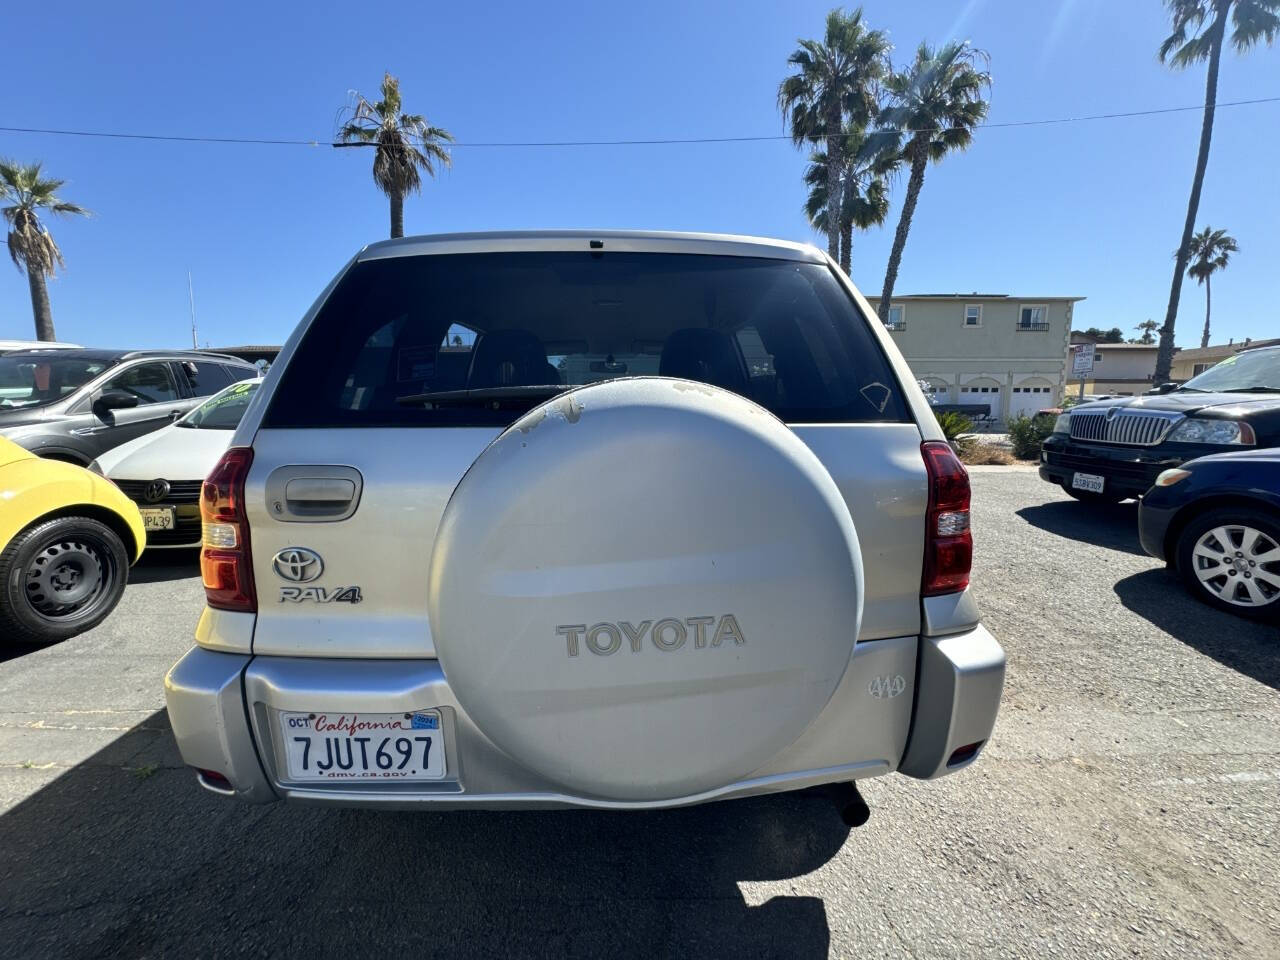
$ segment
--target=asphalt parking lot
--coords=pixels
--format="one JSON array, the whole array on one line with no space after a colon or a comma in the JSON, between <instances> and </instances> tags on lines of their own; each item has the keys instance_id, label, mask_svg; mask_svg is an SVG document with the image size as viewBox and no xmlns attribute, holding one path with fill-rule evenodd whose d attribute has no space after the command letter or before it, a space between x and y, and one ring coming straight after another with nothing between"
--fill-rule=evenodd
<instances>
[{"instance_id":1,"label":"asphalt parking lot","mask_svg":"<svg viewBox=\"0 0 1280 960\"><path fill-rule=\"evenodd\" d=\"M780 796L663 813L622 815L591 812L410 814L236 805L203 792L179 762L164 716L161 678L189 642L202 597L192 557L143 560L119 610L99 629L53 648L10 651L0 666L0 940L11 956L547 956L1276 957L1280 948L1280 634L1196 603L1137 544L1134 504L1099 509L1074 503L1023 468L978 468L975 472L976 588L985 621L1010 655L1005 698L994 741L975 768L931 785L896 776L864 783L872 821L851 832L821 795Z\"/></svg>"}]
</instances>

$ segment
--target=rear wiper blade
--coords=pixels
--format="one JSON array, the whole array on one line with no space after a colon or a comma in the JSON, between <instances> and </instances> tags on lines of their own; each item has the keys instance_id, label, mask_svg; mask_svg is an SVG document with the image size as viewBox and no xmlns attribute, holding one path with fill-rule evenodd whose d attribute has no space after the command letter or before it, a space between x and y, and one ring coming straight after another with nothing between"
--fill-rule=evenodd
<instances>
[{"instance_id":1,"label":"rear wiper blade","mask_svg":"<svg viewBox=\"0 0 1280 960\"><path fill-rule=\"evenodd\" d=\"M540 385L503 386L426 392L397 397L396 402L401 405L414 406L425 404L480 404L499 401L519 401L548 399L570 389L574 385L556 384L538 384Z\"/></svg>"}]
</instances>

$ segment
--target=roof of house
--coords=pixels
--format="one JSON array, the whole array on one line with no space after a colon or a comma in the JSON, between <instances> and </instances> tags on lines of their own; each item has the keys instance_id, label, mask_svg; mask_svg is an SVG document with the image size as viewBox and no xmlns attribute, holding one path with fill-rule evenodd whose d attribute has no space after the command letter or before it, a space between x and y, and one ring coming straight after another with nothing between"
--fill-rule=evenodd
<instances>
[{"instance_id":1,"label":"roof of house","mask_svg":"<svg viewBox=\"0 0 1280 960\"><path fill-rule=\"evenodd\" d=\"M1158 343L1149 344L1133 343L1117 343L1102 341L1098 341L1093 345L1100 350L1114 350L1118 349L1127 350L1145 350L1158 351L1159 347Z\"/></svg>"},{"instance_id":2,"label":"roof of house","mask_svg":"<svg viewBox=\"0 0 1280 960\"><path fill-rule=\"evenodd\" d=\"M1013 295L1002 293L986 293L972 292L970 293L942 293L894 294L891 300L944 300L967 301L971 302L977 300L1017 300L1023 302L1078 302L1087 298L1080 296L1047 296Z\"/></svg>"},{"instance_id":3,"label":"roof of house","mask_svg":"<svg viewBox=\"0 0 1280 960\"><path fill-rule=\"evenodd\" d=\"M1269 346L1280 345L1280 338L1272 339L1242 341L1233 343L1213 345L1205 348L1190 348L1179 350L1178 359L1185 361L1223 357L1246 350Z\"/></svg>"}]
</instances>

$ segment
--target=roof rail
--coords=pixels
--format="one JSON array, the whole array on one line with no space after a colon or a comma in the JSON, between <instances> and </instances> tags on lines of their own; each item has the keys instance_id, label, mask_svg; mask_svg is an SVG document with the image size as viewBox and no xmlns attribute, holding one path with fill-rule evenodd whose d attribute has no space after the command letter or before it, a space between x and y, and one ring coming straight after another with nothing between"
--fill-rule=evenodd
<instances>
[{"instance_id":1,"label":"roof rail","mask_svg":"<svg viewBox=\"0 0 1280 960\"><path fill-rule=\"evenodd\" d=\"M204 359L210 358L235 361L242 363L248 362L229 354L216 353L202 350L187 348L167 349L151 348L145 349L128 351L122 354L120 359L133 359L141 357L158 356L174 356Z\"/></svg>"}]
</instances>

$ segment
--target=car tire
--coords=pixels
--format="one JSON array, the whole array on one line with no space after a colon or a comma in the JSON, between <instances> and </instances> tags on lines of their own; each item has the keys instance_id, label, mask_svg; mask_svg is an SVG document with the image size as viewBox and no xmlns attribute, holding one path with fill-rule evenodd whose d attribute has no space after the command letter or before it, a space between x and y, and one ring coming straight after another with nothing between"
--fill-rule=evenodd
<instances>
[{"instance_id":1,"label":"car tire","mask_svg":"<svg viewBox=\"0 0 1280 960\"><path fill-rule=\"evenodd\" d=\"M33 523L15 536L0 554L0 642L46 644L61 641L88 630L103 621L118 604L128 580L129 553L119 535L103 523L87 517L71 516Z\"/></svg>"},{"instance_id":2,"label":"car tire","mask_svg":"<svg viewBox=\"0 0 1280 960\"><path fill-rule=\"evenodd\" d=\"M1117 504L1126 499L1128 495L1111 493L1097 493L1073 488L1064 482L1062 488L1066 494L1083 503L1104 504Z\"/></svg>"},{"instance_id":3,"label":"car tire","mask_svg":"<svg viewBox=\"0 0 1280 960\"><path fill-rule=\"evenodd\" d=\"M1212 510L1192 520L1180 533L1175 550L1176 567L1189 591L1199 599L1222 610L1270 623L1280 623L1280 559L1260 561L1256 557L1276 555L1280 548L1280 516L1262 510L1229 507ZM1266 579L1255 576L1261 570ZM1214 562L1220 552L1223 560ZM1231 544L1222 544L1224 537Z\"/></svg>"}]
</instances>

